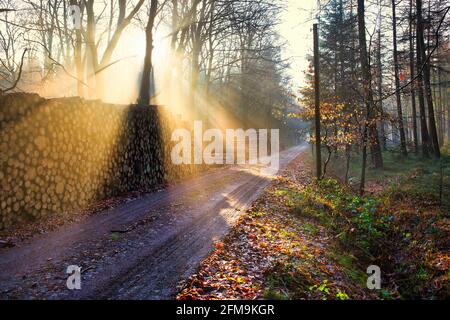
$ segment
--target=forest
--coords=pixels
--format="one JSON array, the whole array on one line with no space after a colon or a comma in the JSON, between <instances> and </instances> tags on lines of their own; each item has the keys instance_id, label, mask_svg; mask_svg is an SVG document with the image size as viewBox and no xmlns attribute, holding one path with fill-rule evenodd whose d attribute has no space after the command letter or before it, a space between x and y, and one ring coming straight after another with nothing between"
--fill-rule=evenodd
<instances>
[{"instance_id":1,"label":"forest","mask_svg":"<svg viewBox=\"0 0 450 320\"><path fill-rule=\"evenodd\" d=\"M168 105L184 118L211 117L210 121L220 122L215 107L223 109L250 127L261 126L274 122L278 125L286 116L286 110L292 103L288 85L288 77L284 71L288 66L288 60L281 57L281 42L276 30L277 20L282 7L281 3L270 3L266 1L204 0L182 1L171 0L159 1L74 1L70 0L40 1L2 1L0 5L1 11L1 89L3 93L14 91L32 91L48 97L73 96L123 103L158 104ZM128 81L120 80L128 76Z\"/></svg>"},{"instance_id":2,"label":"forest","mask_svg":"<svg viewBox=\"0 0 450 320\"><path fill-rule=\"evenodd\" d=\"M330 1L322 7L320 18L320 100L322 145L329 155L340 150L344 151L349 165L352 150L361 151L363 159L360 192L364 191L364 176L367 154L372 167L379 169L383 168L383 151L396 149L405 159L409 154L427 158L441 158L441 148L448 142L450 132L448 106L448 16L449 6L441 1L398 1L379 1L367 4L362 1ZM299 116L308 119L315 117L314 74L314 65L307 70L309 85L301 88L301 102L307 107Z\"/></svg>"}]
</instances>

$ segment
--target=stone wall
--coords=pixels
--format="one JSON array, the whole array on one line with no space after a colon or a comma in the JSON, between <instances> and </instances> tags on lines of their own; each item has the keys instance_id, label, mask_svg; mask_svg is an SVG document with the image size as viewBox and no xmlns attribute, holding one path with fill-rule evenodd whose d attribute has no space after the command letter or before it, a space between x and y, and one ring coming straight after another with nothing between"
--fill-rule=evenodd
<instances>
[{"instance_id":1,"label":"stone wall","mask_svg":"<svg viewBox=\"0 0 450 320\"><path fill-rule=\"evenodd\" d=\"M175 166L171 164L170 157L171 144L170 140L172 129L184 125L171 117L170 113L162 107L121 106L76 98L46 99L30 94L12 94L0 97L0 229L27 219L36 219L53 213L85 207L98 200L118 195L130 191L151 189L168 181L172 181L195 172L198 168L194 166Z\"/></svg>"}]
</instances>

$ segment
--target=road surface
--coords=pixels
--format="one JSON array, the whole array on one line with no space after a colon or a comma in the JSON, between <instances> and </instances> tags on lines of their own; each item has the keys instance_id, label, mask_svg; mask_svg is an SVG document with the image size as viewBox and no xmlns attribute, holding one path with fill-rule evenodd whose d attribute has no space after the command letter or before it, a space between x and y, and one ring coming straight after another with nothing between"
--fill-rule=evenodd
<instances>
[{"instance_id":1,"label":"road surface","mask_svg":"<svg viewBox=\"0 0 450 320\"><path fill-rule=\"evenodd\" d=\"M220 240L239 217L271 182L274 177L262 174L260 166L233 166L210 171L157 192L147 194L106 211L91 216L80 222L64 226L57 230L27 240L19 246L0 250L0 299L172 299L177 291L177 284L194 273L199 264L213 248L214 242ZM66 271L69 264L82 267L81 290L69 290L66 285L67 277ZM284 151L279 155L281 168L304 153L306 146L302 145Z\"/></svg>"}]
</instances>

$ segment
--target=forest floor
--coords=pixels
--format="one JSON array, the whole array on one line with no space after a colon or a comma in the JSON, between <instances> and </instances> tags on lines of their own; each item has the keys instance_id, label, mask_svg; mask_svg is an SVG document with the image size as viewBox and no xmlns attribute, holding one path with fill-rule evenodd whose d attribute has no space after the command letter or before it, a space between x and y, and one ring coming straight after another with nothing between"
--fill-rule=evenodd
<instances>
[{"instance_id":1,"label":"forest floor","mask_svg":"<svg viewBox=\"0 0 450 320\"><path fill-rule=\"evenodd\" d=\"M325 179L319 183L311 178L312 170L311 157L300 159L290 164L283 173L239 220L224 241L216 243L215 249L202 264L195 274L181 285L177 299L355 299L449 298L450 254L450 225L449 220L450 182L450 154L445 148L442 163L436 160L423 161L415 158L400 159L392 152L385 153L385 170L369 169L366 195L361 197L350 187L339 181L345 171L345 160L334 158L330 166L330 175L337 179ZM380 290L368 290L366 268L371 265L380 266L382 286ZM355 158L350 167L351 180L356 187L360 160Z\"/></svg>"}]
</instances>

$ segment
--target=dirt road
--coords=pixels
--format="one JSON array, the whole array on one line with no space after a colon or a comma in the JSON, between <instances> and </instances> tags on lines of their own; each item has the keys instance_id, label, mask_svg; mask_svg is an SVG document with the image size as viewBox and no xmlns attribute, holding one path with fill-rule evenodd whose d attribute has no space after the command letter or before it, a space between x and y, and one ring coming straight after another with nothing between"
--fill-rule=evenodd
<instances>
[{"instance_id":1,"label":"dirt road","mask_svg":"<svg viewBox=\"0 0 450 320\"><path fill-rule=\"evenodd\" d=\"M16 247L0 251L0 299L168 299L173 297L178 283L194 273L199 264L213 247L214 241L221 239L236 220L270 183L273 177L262 174L259 166L234 166L210 171L200 176L130 201L110 210L92 216L78 223L67 225L56 231L33 238ZM76 265L82 268L81 290L68 290L66 286L67 275L66 270L69 265ZM306 146L302 145L282 152L280 156L281 169L305 151Z\"/></svg>"}]
</instances>

